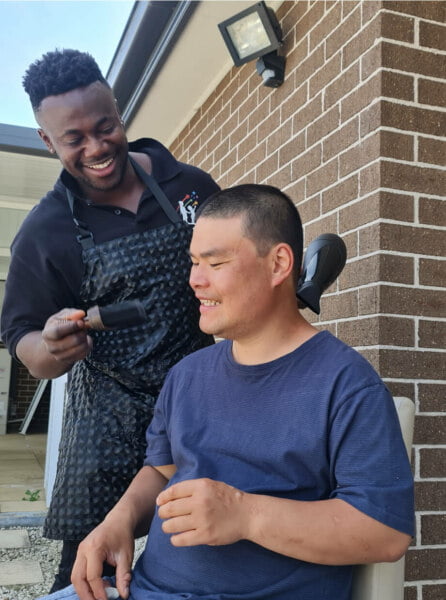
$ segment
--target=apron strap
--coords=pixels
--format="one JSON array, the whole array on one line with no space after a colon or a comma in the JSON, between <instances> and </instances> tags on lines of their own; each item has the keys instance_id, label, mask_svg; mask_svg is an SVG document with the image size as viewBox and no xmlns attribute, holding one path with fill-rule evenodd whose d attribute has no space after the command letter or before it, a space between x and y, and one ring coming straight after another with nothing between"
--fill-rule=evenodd
<instances>
[{"instance_id":1,"label":"apron strap","mask_svg":"<svg viewBox=\"0 0 446 600\"><path fill-rule=\"evenodd\" d=\"M83 250L87 250L91 248L95 245L92 232L89 231L85 223L78 220L74 215L74 197L71 191L67 188L65 188L68 202L72 215L74 223L79 233L76 237L76 240L80 243Z\"/></svg>"},{"instance_id":2,"label":"apron strap","mask_svg":"<svg viewBox=\"0 0 446 600\"><path fill-rule=\"evenodd\" d=\"M176 224L182 220L179 214L174 208L161 188L153 176L148 174L129 154L129 160L136 173L143 182L150 190L169 219L169 220Z\"/></svg>"},{"instance_id":3,"label":"apron strap","mask_svg":"<svg viewBox=\"0 0 446 600\"><path fill-rule=\"evenodd\" d=\"M152 193L167 216L171 222L176 223L181 222L181 217L174 208L161 188L153 176L148 174L129 154L128 156L129 160L137 175ZM93 235L88 229L85 223L78 220L74 214L74 197L71 191L66 187L66 194L68 203L70 208L74 223L79 233L75 238L81 245L83 250L87 250L95 246Z\"/></svg>"}]
</instances>

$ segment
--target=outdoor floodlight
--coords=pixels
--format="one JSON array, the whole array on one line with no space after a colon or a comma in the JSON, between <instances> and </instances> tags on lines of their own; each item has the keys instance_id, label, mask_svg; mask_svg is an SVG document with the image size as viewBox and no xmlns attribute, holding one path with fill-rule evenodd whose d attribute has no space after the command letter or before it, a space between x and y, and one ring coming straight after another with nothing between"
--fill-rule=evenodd
<instances>
[{"instance_id":1,"label":"outdoor floodlight","mask_svg":"<svg viewBox=\"0 0 446 600\"><path fill-rule=\"evenodd\" d=\"M257 58L256 66L258 74L262 76L264 85L271 87L277 87L283 83L285 67L285 58L277 54L277 50L282 44L282 34L280 25L273 10L269 8L261 1L217 25L218 26L235 65L238 66Z\"/></svg>"}]
</instances>

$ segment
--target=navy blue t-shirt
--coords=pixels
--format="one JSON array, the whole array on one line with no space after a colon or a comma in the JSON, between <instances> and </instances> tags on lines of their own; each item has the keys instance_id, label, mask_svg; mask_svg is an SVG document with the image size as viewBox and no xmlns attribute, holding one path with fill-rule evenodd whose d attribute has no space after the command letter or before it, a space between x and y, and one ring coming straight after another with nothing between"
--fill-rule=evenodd
<instances>
[{"instance_id":1,"label":"navy blue t-shirt","mask_svg":"<svg viewBox=\"0 0 446 600\"><path fill-rule=\"evenodd\" d=\"M233 360L230 342L226 341L188 356L170 371L156 406L155 415L147 433L146 465L158 466L174 463L178 470L168 484L189 479L207 477L224 482L248 492L306 501L339 498L386 525L412 535L414 521L413 480L392 397L384 384L368 362L355 351L327 332L320 332L293 352L269 363L250 366L240 365ZM348 566L329 566L312 564L284 556L247 541L225 546L201 546L175 548L161 529L161 521L156 514L151 525L146 548L135 568L131 589L132 600L172 600L177 598L219 600L349 600L351 591L352 568Z\"/></svg>"}]
</instances>

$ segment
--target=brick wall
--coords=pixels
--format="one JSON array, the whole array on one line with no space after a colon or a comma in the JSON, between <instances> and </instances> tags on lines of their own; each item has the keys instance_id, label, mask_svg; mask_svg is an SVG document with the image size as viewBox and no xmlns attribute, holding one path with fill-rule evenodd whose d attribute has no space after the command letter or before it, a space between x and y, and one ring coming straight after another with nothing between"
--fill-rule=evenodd
<instances>
[{"instance_id":1,"label":"brick wall","mask_svg":"<svg viewBox=\"0 0 446 600\"><path fill-rule=\"evenodd\" d=\"M19 430L39 384L39 380L37 380L31 376L26 368L18 362L14 362L11 371L10 400L8 410L8 423L7 433L13 433ZM49 383L45 389L28 428L28 433L46 432L48 428L49 407L51 386Z\"/></svg>"},{"instance_id":2,"label":"brick wall","mask_svg":"<svg viewBox=\"0 0 446 600\"><path fill-rule=\"evenodd\" d=\"M6 433L15 433L19 430L39 384L39 380L34 379L22 364L13 359L11 365L11 371L9 393L7 428ZM49 411L51 388L51 383L48 382L33 416L28 428L28 433L46 433L48 429ZM5 348L5 346L0 340L0 348Z\"/></svg>"},{"instance_id":3,"label":"brick wall","mask_svg":"<svg viewBox=\"0 0 446 600\"><path fill-rule=\"evenodd\" d=\"M313 1L284 2L277 11L284 34L284 53L287 58L286 81L276 90L263 87L252 63L231 70L170 147L178 158L208 170L223 187L245 182L269 183L280 187L295 200L304 222L306 243L322 232L338 232L347 244L349 261L344 271L323 299L320 318L306 314L309 319L359 349L378 370L395 395L406 395L416 403L416 419L413 460L416 481L417 533L406 560L405 600L439 600L446 597L446 423L444 378L446 319L444 284L445 280L446 212L443 195L446 188L446 110L446 3L430 1Z\"/></svg>"}]
</instances>

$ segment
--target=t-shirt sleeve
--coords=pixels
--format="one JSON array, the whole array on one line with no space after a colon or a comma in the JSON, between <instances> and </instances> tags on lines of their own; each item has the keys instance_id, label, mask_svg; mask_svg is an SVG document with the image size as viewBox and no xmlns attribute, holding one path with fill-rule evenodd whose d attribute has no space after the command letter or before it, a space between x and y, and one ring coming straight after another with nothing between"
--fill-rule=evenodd
<instances>
[{"instance_id":1,"label":"t-shirt sleeve","mask_svg":"<svg viewBox=\"0 0 446 600\"><path fill-rule=\"evenodd\" d=\"M172 375L169 373L162 388L154 409L154 415L150 424L146 432L146 454L144 462L144 466L160 466L173 464L173 460L168 432L167 415L167 406L170 404L171 396L173 392Z\"/></svg>"},{"instance_id":2,"label":"t-shirt sleeve","mask_svg":"<svg viewBox=\"0 0 446 600\"><path fill-rule=\"evenodd\" d=\"M410 535L414 535L414 503L413 478L393 399L383 383L363 388L344 401L335 414L331 426L329 443L333 478L336 484L330 497L342 499L369 516L393 528Z\"/></svg>"},{"instance_id":3,"label":"t-shirt sleeve","mask_svg":"<svg viewBox=\"0 0 446 600\"><path fill-rule=\"evenodd\" d=\"M30 234L28 230L19 232L12 246L11 262L5 287L5 294L1 317L1 334L2 340L11 354L15 357L16 345L23 336L32 331L41 330L49 316L53 314L65 306L74 306L71 291L65 277L50 259L50 254L35 235ZM61 253L53 252L56 256Z\"/></svg>"}]
</instances>

